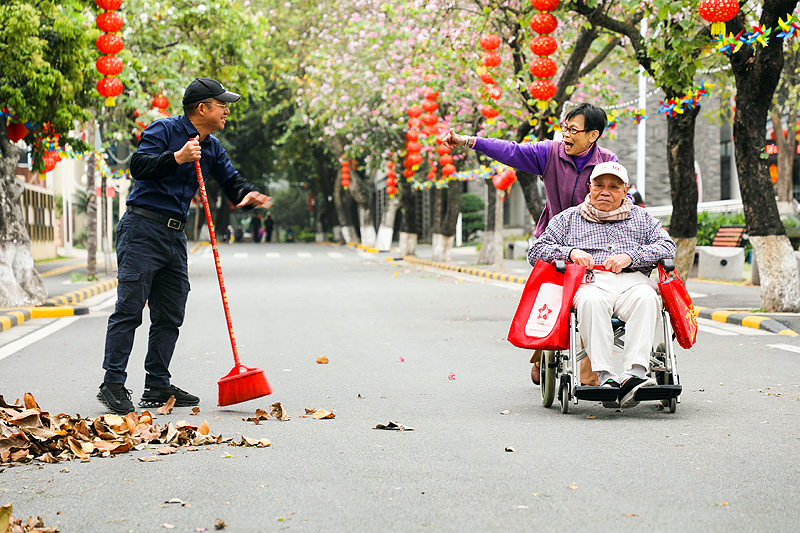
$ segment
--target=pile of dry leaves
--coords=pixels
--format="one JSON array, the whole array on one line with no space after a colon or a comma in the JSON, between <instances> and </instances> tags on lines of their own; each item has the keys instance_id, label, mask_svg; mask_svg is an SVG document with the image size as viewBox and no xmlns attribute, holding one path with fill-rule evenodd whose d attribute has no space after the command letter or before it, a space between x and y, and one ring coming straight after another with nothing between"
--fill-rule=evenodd
<instances>
[{"instance_id":1,"label":"pile of dry leaves","mask_svg":"<svg viewBox=\"0 0 800 533\"><path fill-rule=\"evenodd\" d=\"M57 533L59 530L55 527L45 527L43 521L42 517L31 517L25 522L20 518L15 518L12 513L12 507L10 504L0 507L0 533Z\"/></svg>"},{"instance_id":2,"label":"pile of dry leaves","mask_svg":"<svg viewBox=\"0 0 800 533\"><path fill-rule=\"evenodd\" d=\"M160 426L154 422L150 412L144 411L140 414L133 412L123 416L109 414L94 418L82 418L64 414L55 415L42 411L31 394L25 393L22 405L8 405L0 394L0 464L11 463L25 463L35 460L51 463L75 459L86 460L93 456L107 456L145 448L150 445L161 444L174 450L181 446L197 446L224 443L239 446L269 446L269 439L256 440L243 437L241 441L234 442L233 438L211 435L206 420L197 427L181 421ZM158 410L163 412L166 405Z\"/></svg>"}]
</instances>

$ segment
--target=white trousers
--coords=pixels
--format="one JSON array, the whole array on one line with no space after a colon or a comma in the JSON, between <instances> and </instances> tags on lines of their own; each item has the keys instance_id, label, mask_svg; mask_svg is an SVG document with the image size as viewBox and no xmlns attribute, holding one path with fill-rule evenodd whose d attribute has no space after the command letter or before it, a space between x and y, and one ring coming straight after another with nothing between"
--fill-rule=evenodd
<instances>
[{"instance_id":1,"label":"white trousers","mask_svg":"<svg viewBox=\"0 0 800 533\"><path fill-rule=\"evenodd\" d=\"M649 366L649 357L655 340L657 323L661 306L655 283L642 273L634 272L615 274L611 272L595 271L595 281L591 283L582 282L572 302L577 311L580 335L595 372L605 371L615 375L612 353L614 346L613 330L610 319L615 316L626 323L625 344L623 352L623 363L625 374L635 365L642 365L646 370Z\"/></svg>"}]
</instances>

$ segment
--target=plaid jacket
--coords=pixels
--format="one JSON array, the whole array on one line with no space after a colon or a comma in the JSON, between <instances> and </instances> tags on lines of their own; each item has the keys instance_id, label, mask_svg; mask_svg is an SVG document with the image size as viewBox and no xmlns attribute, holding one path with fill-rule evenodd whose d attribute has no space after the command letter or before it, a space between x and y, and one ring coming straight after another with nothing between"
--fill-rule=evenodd
<instances>
[{"instance_id":1,"label":"plaid jacket","mask_svg":"<svg viewBox=\"0 0 800 533\"><path fill-rule=\"evenodd\" d=\"M632 258L631 268L648 276L659 260L675 256L676 246L662 227L660 222L641 207L633 206L630 215L622 221L601 223L589 222L580 215L580 205L563 211L550 221L545 231L528 252L528 260L532 265L538 260L549 262L557 260L568 261L570 252L576 247L591 254L596 264L602 264L610 256L625 253Z\"/></svg>"}]
</instances>

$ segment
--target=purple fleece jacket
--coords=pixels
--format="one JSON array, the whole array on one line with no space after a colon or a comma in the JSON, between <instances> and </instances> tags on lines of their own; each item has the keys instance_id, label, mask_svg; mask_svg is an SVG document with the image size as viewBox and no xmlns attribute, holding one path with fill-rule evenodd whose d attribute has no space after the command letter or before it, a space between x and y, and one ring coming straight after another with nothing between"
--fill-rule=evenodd
<instances>
[{"instance_id":1,"label":"purple fleece jacket","mask_svg":"<svg viewBox=\"0 0 800 533\"><path fill-rule=\"evenodd\" d=\"M480 151L489 157L514 168L542 176L545 189L546 205L537 223L534 234L537 238L543 233L550 219L565 209L582 203L588 193L589 177L595 165L607 161L618 161L616 154L595 144L584 156L574 157L566 154L563 141L545 141L521 144L505 140L477 137L474 149Z\"/></svg>"}]
</instances>

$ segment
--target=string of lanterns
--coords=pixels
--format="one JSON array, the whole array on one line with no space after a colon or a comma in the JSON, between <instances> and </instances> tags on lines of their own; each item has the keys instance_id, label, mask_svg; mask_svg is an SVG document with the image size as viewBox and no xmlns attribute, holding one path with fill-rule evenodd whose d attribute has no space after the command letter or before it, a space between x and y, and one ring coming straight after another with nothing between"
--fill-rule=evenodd
<instances>
[{"instance_id":1,"label":"string of lanterns","mask_svg":"<svg viewBox=\"0 0 800 533\"><path fill-rule=\"evenodd\" d=\"M346 160L345 158L340 159L341 167L340 173L341 175L341 184L343 189L348 190L350 183L350 161Z\"/></svg>"},{"instance_id":2,"label":"string of lanterns","mask_svg":"<svg viewBox=\"0 0 800 533\"><path fill-rule=\"evenodd\" d=\"M500 55L497 50L501 43L501 38L495 34L489 33L481 37L479 44L484 50L481 61L483 67L479 67L478 71L481 81L486 85L481 92L482 96L485 101L498 100L502 95L502 90L496 83L488 69L496 67L500 64L502 60ZM499 111L493 107L490 103L485 103L480 109L483 116L491 120L499 115Z\"/></svg>"},{"instance_id":3,"label":"string of lanterns","mask_svg":"<svg viewBox=\"0 0 800 533\"><path fill-rule=\"evenodd\" d=\"M116 34L122 29L124 23L121 15L115 12L121 7L122 0L96 0L97 7L105 11L96 17L96 26L105 33L97 39L96 46L103 55L96 60L96 68L104 77L97 82L97 89L100 95L105 97L105 107L111 107L115 105L115 97L121 95L123 88L123 83L115 76L123 70L123 61L115 55L122 50L124 44L122 38Z\"/></svg>"},{"instance_id":4,"label":"string of lanterns","mask_svg":"<svg viewBox=\"0 0 800 533\"><path fill-rule=\"evenodd\" d=\"M392 198L396 195L398 190L397 187L397 175L394 169L394 161L387 161L386 184L387 185L386 190L387 194Z\"/></svg>"},{"instance_id":5,"label":"string of lanterns","mask_svg":"<svg viewBox=\"0 0 800 533\"><path fill-rule=\"evenodd\" d=\"M530 62L529 71L536 79L529 85L528 90L537 101L537 107L541 110L549 106L548 101L557 93L557 86L552 79L557 71L557 63L548 56L554 54L559 44L550 34L554 32L558 25L558 20L552 13L559 5L559 0L531 0L533 8L540 11L531 18L530 28L539 35L530 42L530 49L537 57Z\"/></svg>"}]
</instances>

